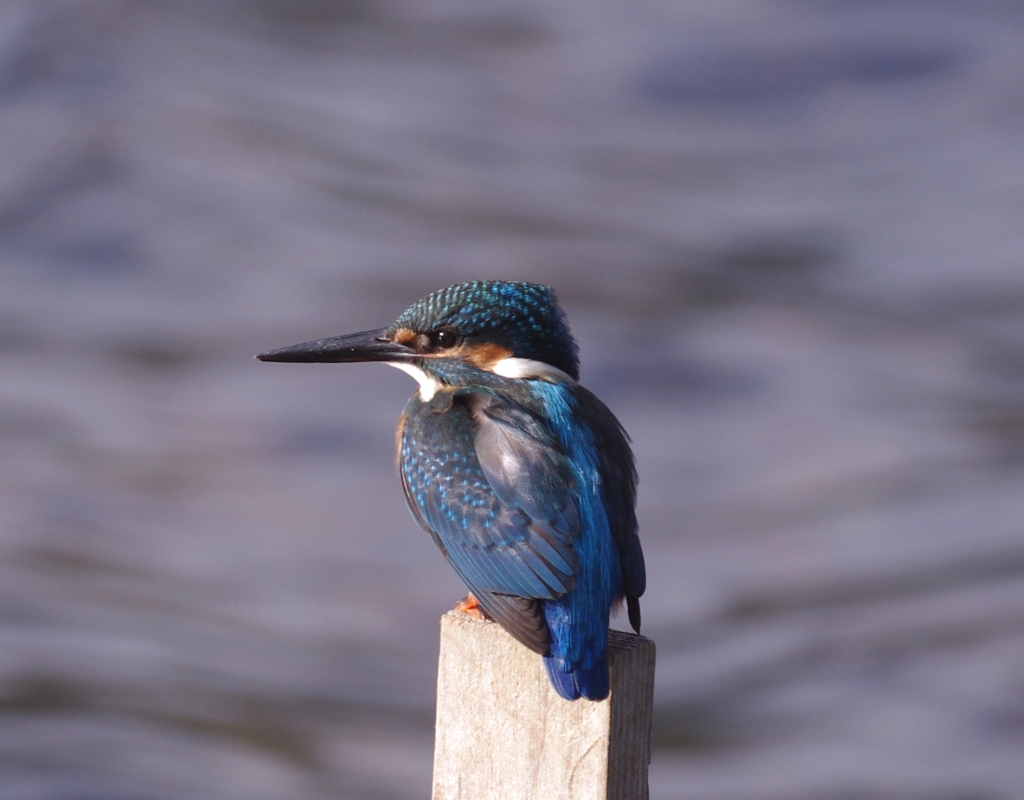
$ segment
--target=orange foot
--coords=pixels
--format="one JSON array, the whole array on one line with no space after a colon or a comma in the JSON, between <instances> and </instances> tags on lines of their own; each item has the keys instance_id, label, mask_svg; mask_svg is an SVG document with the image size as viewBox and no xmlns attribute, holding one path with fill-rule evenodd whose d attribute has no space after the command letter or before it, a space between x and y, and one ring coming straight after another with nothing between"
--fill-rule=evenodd
<instances>
[{"instance_id":1,"label":"orange foot","mask_svg":"<svg viewBox=\"0 0 1024 800\"><path fill-rule=\"evenodd\" d=\"M455 610L469 615L481 620L489 619L479 605L478 599L472 593L468 593L466 597L455 605Z\"/></svg>"}]
</instances>

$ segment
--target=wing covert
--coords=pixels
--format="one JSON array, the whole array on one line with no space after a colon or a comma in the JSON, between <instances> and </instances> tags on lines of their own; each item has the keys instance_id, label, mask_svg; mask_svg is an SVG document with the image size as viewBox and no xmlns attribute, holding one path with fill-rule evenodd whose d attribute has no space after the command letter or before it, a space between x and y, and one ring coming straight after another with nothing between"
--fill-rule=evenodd
<instances>
[{"instance_id":1,"label":"wing covert","mask_svg":"<svg viewBox=\"0 0 1024 800\"><path fill-rule=\"evenodd\" d=\"M412 513L432 535L474 594L488 593L535 599L556 599L572 589L579 566L572 542L580 526L573 498L573 478L567 459L546 427L528 412L499 399L477 394L448 398L449 407L439 414L430 405L412 401L402 427L400 459L403 484Z\"/></svg>"}]
</instances>

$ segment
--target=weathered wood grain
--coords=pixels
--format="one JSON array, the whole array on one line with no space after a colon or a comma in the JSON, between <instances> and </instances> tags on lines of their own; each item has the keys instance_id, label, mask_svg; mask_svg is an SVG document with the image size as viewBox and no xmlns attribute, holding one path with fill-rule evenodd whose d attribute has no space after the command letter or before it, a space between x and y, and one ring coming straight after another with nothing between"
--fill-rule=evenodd
<instances>
[{"instance_id":1,"label":"weathered wood grain","mask_svg":"<svg viewBox=\"0 0 1024 800\"><path fill-rule=\"evenodd\" d=\"M442 617L434 769L433 800L646 800L655 658L655 643L641 636L610 631L611 694L602 702L562 700L551 686L540 657L523 647L495 623L484 622L456 611Z\"/></svg>"}]
</instances>

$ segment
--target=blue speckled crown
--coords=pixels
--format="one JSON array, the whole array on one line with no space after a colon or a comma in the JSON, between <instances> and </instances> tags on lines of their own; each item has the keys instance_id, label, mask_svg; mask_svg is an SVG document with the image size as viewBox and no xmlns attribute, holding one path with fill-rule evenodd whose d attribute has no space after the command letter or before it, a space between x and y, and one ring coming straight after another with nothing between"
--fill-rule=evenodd
<instances>
[{"instance_id":1,"label":"blue speckled crown","mask_svg":"<svg viewBox=\"0 0 1024 800\"><path fill-rule=\"evenodd\" d=\"M505 347L517 357L538 360L556 367L578 380L578 348L571 334L564 314L558 305L553 290L546 286L532 283L500 281L473 281L451 286L433 293L416 302L402 314L390 328L392 332L400 328L407 328L417 332L428 332L444 326L451 326L470 342L491 342Z\"/></svg>"}]
</instances>

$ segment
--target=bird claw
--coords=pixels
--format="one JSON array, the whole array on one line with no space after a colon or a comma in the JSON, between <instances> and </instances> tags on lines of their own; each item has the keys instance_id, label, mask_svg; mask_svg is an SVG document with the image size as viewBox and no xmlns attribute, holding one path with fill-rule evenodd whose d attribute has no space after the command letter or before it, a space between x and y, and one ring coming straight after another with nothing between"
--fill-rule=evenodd
<instances>
[{"instance_id":1,"label":"bird claw","mask_svg":"<svg viewBox=\"0 0 1024 800\"><path fill-rule=\"evenodd\" d=\"M466 597L458 602L455 607L455 610L473 617L480 620L490 620L481 607L477 599L471 592Z\"/></svg>"}]
</instances>

